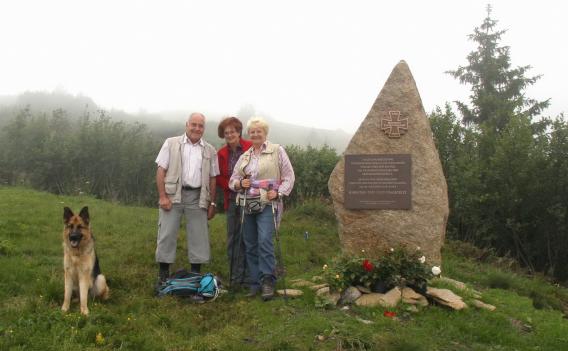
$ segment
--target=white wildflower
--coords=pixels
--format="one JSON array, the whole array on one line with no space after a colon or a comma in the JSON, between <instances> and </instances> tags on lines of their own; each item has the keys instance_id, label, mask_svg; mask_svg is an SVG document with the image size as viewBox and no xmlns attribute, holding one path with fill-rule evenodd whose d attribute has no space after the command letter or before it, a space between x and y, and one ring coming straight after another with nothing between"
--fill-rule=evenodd
<instances>
[{"instance_id":1,"label":"white wildflower","mask_svg":"<svg viewBox=\"0 0 568 351\"><path fill-rule=\"evenodd\" d=\"M427 257L423 256L419 258L420 263L424 264L426 260L426 258Z\"/></svg>"},{"instance_id":2,"label":"white wildflower","mask_svg":"<svg viewBox=\"0 0 568 351\"><path fill-rule=\"evenodd\" d=\"M432 269L432 274L436 276L440 275L441 274L441 270L440 267L436 266L433 266Z\"/></svg>"}]
</instances>

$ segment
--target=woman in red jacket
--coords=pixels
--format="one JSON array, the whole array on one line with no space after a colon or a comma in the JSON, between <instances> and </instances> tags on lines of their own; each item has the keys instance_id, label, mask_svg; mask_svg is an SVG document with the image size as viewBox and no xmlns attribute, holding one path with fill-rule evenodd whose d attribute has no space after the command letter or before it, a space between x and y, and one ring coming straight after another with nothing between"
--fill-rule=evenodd
<instances>
[{"instance_id":1,"label":"woman in red jacket","mask_svg":"<svg viewBox=\"0 0 568 351\"><path fill-rule=\"evenodd\" d=\"M217 186L223 189L224 195L224 208L226 212L227 222L227 249L231 281L230 282L231 288L243 286L248 286L248 272L246 269L246 265L244 241L241 237L241 233L239 209L236 203L236 193L229 189L228 183L233 171L235 165L240 156L251 147L252 142L242 138L242 123L237 117L229 117L222 120L218 127L218 136L225 139L226 143L217 153L220 173L217 177Z\"/></svg>"}]
</instances>

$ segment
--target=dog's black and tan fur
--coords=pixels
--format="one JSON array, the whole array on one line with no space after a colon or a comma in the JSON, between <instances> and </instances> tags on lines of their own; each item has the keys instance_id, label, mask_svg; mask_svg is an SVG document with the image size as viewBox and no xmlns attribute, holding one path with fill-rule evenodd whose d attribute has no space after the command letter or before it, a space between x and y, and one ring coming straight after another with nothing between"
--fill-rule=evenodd
<instances>
[{"instance_id":1,"label":"dog's black and tan fur","mask_svg":"<svg viewBox=\"0 0 568 351\"><path fill-rule=\"evenodd\" d=\"M98 259L95 252L94 238L90 229L90 222L88 208L84 207L78 215L74 215L70 208L65 207L63 216L64 222L63 238L65 286L64 299L62 307L62 311L68 311L70 305L72 293L79 291L80 307L82 315L88 315L89 311L87 305L88 296L99 297L104 300L108 299L109 291L105 277L101 274Z\"/></svg>"}]
</instances>

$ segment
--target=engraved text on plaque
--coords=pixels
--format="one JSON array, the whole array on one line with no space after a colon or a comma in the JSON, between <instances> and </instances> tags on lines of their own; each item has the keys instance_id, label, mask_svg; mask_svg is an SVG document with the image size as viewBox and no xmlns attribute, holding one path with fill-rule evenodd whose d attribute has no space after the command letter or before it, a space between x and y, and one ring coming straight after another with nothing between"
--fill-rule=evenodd
<instances>
[{"instance_id":1,"label":"engraved text on plaque","mask_svg":"<svg viewBox=\"0 0 568 351\"><path fill-rule=\"evenodd\" d=\"M375 155L345 155L345 201L344 206L348 209L411 209L411 154L377 154Z\"/></svg>"}]
</instances>

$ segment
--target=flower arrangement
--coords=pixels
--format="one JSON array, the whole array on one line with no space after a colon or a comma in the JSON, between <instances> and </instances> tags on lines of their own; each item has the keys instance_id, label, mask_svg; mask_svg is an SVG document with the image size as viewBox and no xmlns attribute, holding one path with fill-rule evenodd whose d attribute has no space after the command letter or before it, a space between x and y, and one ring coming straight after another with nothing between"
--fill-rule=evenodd
<instances>
[{"instance_id":1,"label":"flower arrangement","mask_svg":"<svg viewBox=\"0 0 568 351\"><path fill-rule=\"evenodd\" d=\"M428 266L426 257L421 252L419 247L410 250L403 246L387 249L376 259L372 259L365 255L365 251L363 249L360 256L339 256L332 260L330 264L323 265L323 277L333 290L340 291L349 286L362 286L373 290L379 284L391 288L395 286L401 287L410 286L419 291L425 291L428 278L439 275L441 271L437 266L432 267Z\"/></svg>"}]
</instances>

